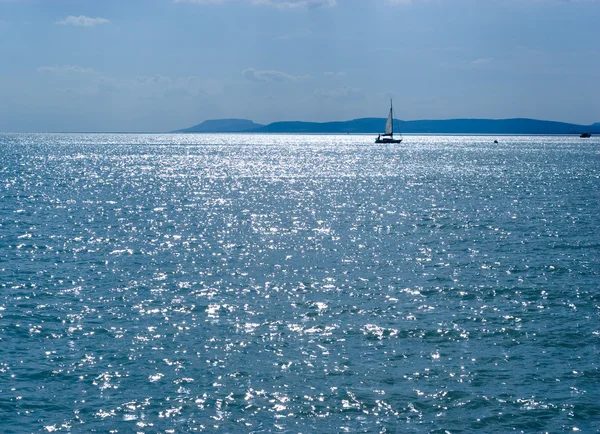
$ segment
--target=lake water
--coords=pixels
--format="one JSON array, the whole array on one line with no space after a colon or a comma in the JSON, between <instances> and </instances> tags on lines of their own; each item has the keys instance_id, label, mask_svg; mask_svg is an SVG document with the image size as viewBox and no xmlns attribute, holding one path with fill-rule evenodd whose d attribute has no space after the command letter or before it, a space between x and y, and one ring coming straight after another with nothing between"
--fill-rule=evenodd
<instances>
[{"instance_id":1,"label":"lake water","mask_svg":"<svg viewBox=\"0 0 600 434\"><path fill-rule=\"evenodd\" d=\"M401 145L374 145L372 136L268 135L0 134L0 425L3 433L40 432L288 432L292 433L385 432L599 432L600 423L600 140L565 137L406 136Z\"/></svg>"}]
</instances>

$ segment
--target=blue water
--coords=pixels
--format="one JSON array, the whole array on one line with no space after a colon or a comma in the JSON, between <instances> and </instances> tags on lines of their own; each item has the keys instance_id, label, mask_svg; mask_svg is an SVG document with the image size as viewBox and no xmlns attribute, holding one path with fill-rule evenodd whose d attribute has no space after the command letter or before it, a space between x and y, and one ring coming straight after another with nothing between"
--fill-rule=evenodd
<instances>
[{"instance_id":1,"label":"blue water","mask_svg":"<svg viewBox=\"0 0 600 434\"><path fill-rule=\"evenodd\" d=\"M491 137L408 136L401 145L373 145L371 136L267 135L22 135L0 135L0 426L2 432L288 432L292 433L385 432L599 432L600 424L600 140L571 137L500 137L498 146Z\"/></svg>"}]
</instances>

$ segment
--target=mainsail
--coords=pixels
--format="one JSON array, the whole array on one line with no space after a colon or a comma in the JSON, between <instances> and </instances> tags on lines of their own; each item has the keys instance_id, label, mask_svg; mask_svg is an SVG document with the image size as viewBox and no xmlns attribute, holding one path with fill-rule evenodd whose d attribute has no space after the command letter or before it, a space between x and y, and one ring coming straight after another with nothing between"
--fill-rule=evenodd
<instances>
[{"instance_id":1,"label":"mainsail","mask_svg":"<svg viewBox=\"0 0 600 434\"><path fill-rule=\"evenodd\" d=\"M384 135L393 135L393 112L391 107L390 110L385 127L385 131Z\"/></svg>"}]
</instances>

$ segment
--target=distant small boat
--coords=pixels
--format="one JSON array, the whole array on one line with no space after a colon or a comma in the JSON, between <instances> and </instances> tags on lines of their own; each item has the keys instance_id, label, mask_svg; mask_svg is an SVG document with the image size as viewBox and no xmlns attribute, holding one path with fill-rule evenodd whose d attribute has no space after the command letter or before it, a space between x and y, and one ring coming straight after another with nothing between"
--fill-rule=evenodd
<instances>
[{"instance_id":1,"label":"distant small boat","mask_svg":"<svg viewBox=\"0 0 600 434\"><path fill-rule=\"evenodd\" d=\"M498 140L494 140L494 144L498 144Z\"/></svg>"},{"instance_id":2,"label":"distant small boat","mask_svg":"<svg viewBox=\"0 0 600 434\"><path fill-rule=\"evenodd\" d=\"M591 136L592 135L588 132L585 132L581 134L580 137L581 138L590 138Z\"/></svg>"},{"instance_id":3,"label":"distant small boat","mask_svg":"<svg viewBox=\"0 0 600 434\"><path fill-rule=\"evenodd\" d=\"M394 139L393 116L393 109L392 100L390 100L390 109L386 123L385 128L385 133L380 135L376 138L375 143L402 143L402 138L398 139Z\"/></svg>"}]
</instances>

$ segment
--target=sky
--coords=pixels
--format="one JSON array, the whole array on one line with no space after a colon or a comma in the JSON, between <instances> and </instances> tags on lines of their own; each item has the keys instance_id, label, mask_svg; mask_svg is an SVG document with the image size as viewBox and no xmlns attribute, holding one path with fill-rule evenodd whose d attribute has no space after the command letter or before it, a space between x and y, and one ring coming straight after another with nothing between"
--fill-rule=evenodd
<instances>
[{"instance_id":1,"label":"sky","mask_svg":"<svg viewBox=\"0 0 600 434\"><path fill-rule=\"evenodd\" d=\"M600 0L0 0L0 132L98 131L168 131L192 126L208 119L242 118L264 123L287 120L330 121L387 116L389 98L393 98L396 117L404 120L466 118L533 118L585 124L600 122Z\"/></svg>"}]
</instances>

